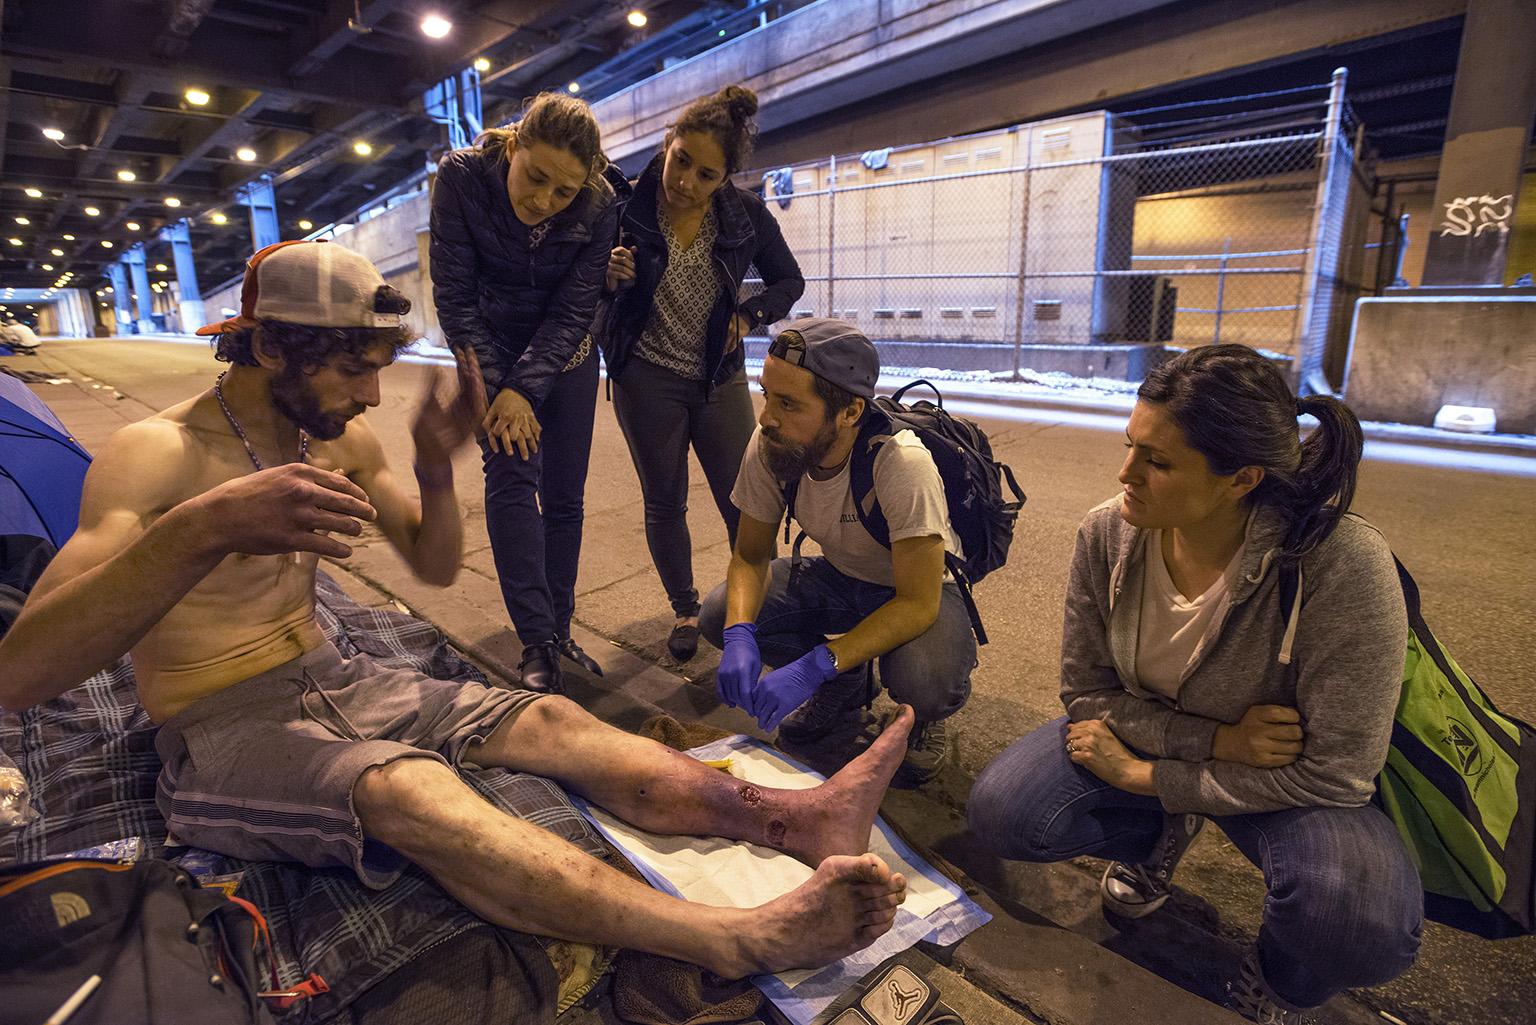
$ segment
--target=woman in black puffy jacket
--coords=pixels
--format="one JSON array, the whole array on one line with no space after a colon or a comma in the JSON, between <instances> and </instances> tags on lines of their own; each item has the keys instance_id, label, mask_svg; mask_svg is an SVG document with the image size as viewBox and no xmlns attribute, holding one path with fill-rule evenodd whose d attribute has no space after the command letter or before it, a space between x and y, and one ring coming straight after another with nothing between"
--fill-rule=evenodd
<instances>
[{"instance_id":1,"label":"woman in black puffy jacket","mask_svg":"<svg viewBox=\"0 0 1536 1025\"><path fill-rule=\"evenodd\" d=\"M567 96L545 93L534 100L514 127L487 132L473 147L448 153L440 164L432 196L430 258L437 316L458 363L461 383L484 408L481 440L486 486L487 525L505 604L524 649L520 665L524 686L559 691L561 654L597 673L601 668L569 637L584 514L583 499L595 411L598 358L589 333L615 237L617 212L613 190L604 180L599 129L585 102Z\"/></svg>"},{"instance_id":2,"label":"woman in black puffy jacket","mask_svg":"<svg viewBox=\"0 0 1536 1025\"><path fill-rule=\"evenodd\" d=\"M729 497L756 420L744 370L743 338L749 331L785 317L804 290L803 276L772 215L756 194L737 188L729 178L743 166L755 134L756 95L745 87L732 86L690 104L667 133L661 151L632 185L610 169L609 180L625 200L620 226L621 245L613 250L607 289L614 294L599 333L614 390L614 408L640 479L644 499L647 542L676 619L667 644L672 657L684 662L696 653L700 604L692 573L692 545L686 518L690 443L699 459L733 545L739 514ZM744 299L739 293L750 266L755 266L765 283L762 292Z\"/></svg>"}]
</instances>

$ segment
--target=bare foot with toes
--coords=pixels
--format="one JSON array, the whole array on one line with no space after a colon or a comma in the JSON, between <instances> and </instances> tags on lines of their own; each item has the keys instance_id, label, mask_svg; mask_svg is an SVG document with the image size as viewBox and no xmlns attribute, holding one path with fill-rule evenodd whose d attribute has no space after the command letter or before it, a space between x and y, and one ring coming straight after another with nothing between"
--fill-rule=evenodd
<instances>
[{"instance_id":1,"label":"bare foot with toes","mask_svg":"<svg viewBox=\"0 0 1536 1025\"><path fill-rule=\"evenodd\" d=\"M882 859L871 853L859 857L835 856L823 860L810 880L778 899L744 913L746 921L737 936L739 949L727 960L713 969L727 978L799 968L818 968L871 945L889 930L906 895L906 880L900 873L893 873Z\"/></svg>"},{"instance_id":2,"label":"bare foot with toes","mask_svg":"<svg viewBox=\"0 0 1536 1025\"><path fill-rule=\"evenodd\" d=\"M789 792L786 796L795 809L792 820L803 824L774 846L815 868L834 855L860 855L868 851L870 832L889 783L906 754L906 740L914 725L914 714L910 706L902 705L871 745L826 782L813 789Z\"/></svg>"}]
</instances>

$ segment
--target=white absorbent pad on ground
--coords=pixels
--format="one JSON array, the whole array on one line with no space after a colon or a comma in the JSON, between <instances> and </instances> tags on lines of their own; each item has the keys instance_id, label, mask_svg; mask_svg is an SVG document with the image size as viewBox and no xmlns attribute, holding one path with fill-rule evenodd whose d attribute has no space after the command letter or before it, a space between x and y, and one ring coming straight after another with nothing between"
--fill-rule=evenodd
<instances>
[{"instance_id":1,"label":"white absorbent pad on ground","mask_svg":"<svg viewBox=\"0 0 1536 1025\"><path fill-rule=\"evenodd\" d=\"M922 940L949 946L988 921L991 916L969 899L958 886L931 867L877 817L871 833L870 849L908 879L907 896L890 931L868 948L819 970L797 970L756 977L753 981L795 1025L807 1025L818 1013L882 962ZM812 876L813 870L790 856L762 846L715 837L661 836L640 830L579 799L575 803L656 888L693 902L741 908L756 907L795 889ZM737 735L686 752L701 761L729 760L731 775L763 787L802 789L820 784L825 778L753 738Z\"/></svg>"}]
</instances>

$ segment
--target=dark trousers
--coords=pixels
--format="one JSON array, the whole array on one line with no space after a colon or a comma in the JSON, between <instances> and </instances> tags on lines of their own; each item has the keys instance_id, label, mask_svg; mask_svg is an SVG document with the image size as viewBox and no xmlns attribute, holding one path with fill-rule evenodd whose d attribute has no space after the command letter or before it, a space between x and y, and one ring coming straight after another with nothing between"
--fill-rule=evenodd
<instances>
[{"instance_id":1,"label":"dark trousers","mask_svg":"<svg viewBox=\"0 0 1536 1025\"><path fill-rule=\"evenodd\" d=\"M846 633L895 595L894 589L845 576L823 557L806 558L793 588L789 586L791 558L774 559L764 602L756 620L758 645L764 664L774 667L786 665L827 639L827 635ZM879 679L894 701L911 705L919 721L930 722L945 719L959 710L969 697L971 672L976 663L976 645L965 604L955 584L944 585L937 620L918 637L878 657ZM722 583L706 599L700 619L701 634L716 647L722 647L727 587ZM862 674L862 668L853 667L849 678Z\"/></svg>"},{"instance_id":2,"label":"dark trousers","mask_svg":"<svg viewBox=\"0 0 1536 1025\"><path fill-rule=\"evenodd\" d=\"M539 451L525 460L517 453L494 453L482 439L487 525L504 602L514 627L523 645L542 643L569 636L581 545L584 510L584 492L590 453L597 392L598 358L595 352L578 367L560 375L548 395L535 411L542 429Z\"/></svg>"},{"instance_id":3,"label":"dark trousers","mask_svg":"<svg viewBox=\"0 0 1536 1025\"><path fill-rule=\"evenodd\" d=\"M1316 1007L1344 989L1384 984L1411 967L1419 947L1423 905L1420 879L1391 822L1374 805L1354 808L1300 807L1273 812L1211 817L1241 852L1263 872L1268 891L1258 943L1264 980L1283 999L1299 1007ZM1007 859L1049 863L1085 855L1133 863L1145 862L1163 827L1163 807L1156 798L1121 792L1072 762L1065 751L1066 717L1060 718L1017 740L982 771L971 791L968 809L971 830L986 848Z\"/></svg>"},{"instance_id":4,"label":"dark trousers","mask_svg":"<svg viewBox=\"0 0 1536 1025\"><path fill-rule=\"evenodd\" d=\"M690 444L697 455L733 546L740 515L730 497L756 421L744 370L711 392L703 382L694 381L638 358L631 359L614 382L613 407L641 483L648 548L676 617L698 616L701 605L693 576L691 538L686 518L689 487L688 451Z\"/></svg>"}]
</instances>

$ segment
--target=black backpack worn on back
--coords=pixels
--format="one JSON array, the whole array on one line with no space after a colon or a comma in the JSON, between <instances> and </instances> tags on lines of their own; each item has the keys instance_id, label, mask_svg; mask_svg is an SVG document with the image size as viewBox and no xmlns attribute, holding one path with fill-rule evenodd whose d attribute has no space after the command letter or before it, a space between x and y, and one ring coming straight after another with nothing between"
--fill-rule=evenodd
<instances>
[{"instance_id":1,"label":"black backpack worn on back","mask_svg":"<svg viewBox=\"0 0 1536 1025\"><path fill-rule=\"evenodd\" d=\"M869 404L850 459L850 485L859 522L880 545L891 548L889 527L874 491L874 466L880 447L900 431L911 429L931 454L944 486L950 523L961 542L962 559L946 551L946 566L960 588L979 645L988 641L970 588L1006 562L1017 518L1026 498L1009 467L995 460L986 434L976 422L946 412L940 391L927 379L908 383L890 397L876 397ZM785 537L787 543L799 481L784 486L786 510ZM921 400L909 405L902 402L903 395L919 384L933 390L937 402ZM794 561L799 562L799 538L794 545ZM1004 491L1005 482L1014 499L1009 501Z\"/></svg>"}]
</instances>

